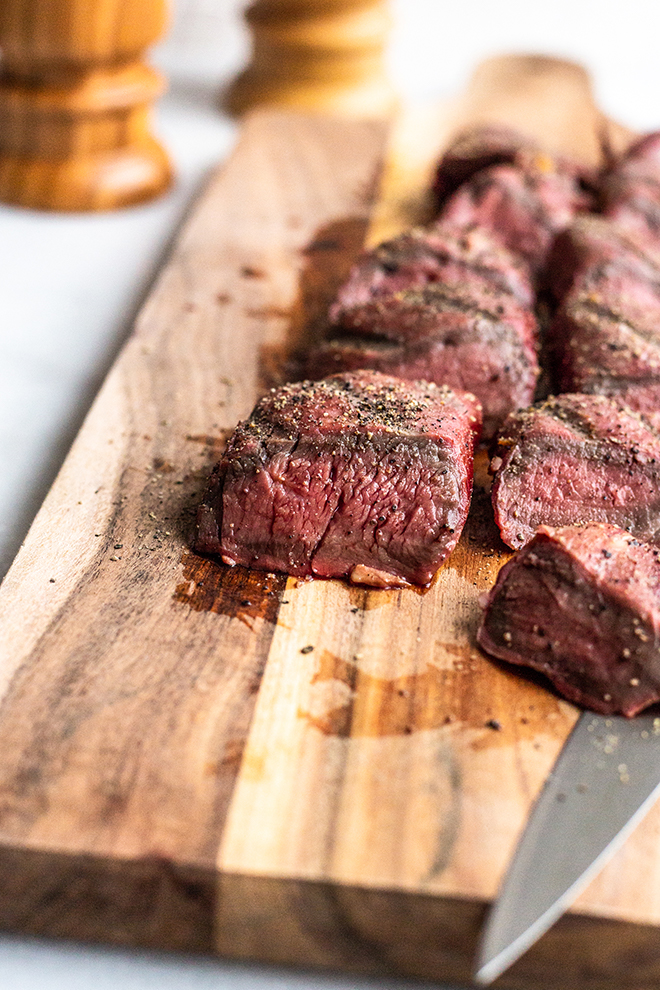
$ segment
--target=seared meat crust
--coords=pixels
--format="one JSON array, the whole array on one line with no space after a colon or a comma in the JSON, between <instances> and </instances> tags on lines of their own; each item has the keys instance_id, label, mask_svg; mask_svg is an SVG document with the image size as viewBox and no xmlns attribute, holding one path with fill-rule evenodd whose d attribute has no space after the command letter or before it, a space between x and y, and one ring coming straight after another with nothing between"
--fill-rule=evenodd
<instances>
[{"instance_id":1,"label":"seared meat crust","mask_svg":"<svg viewBox=\"0 0 660 990\"><path fill-rule=\"evenodd\" d=\"M603 213L618 224L644 239L660 240L660 131L646 135L633 144L621 158L615 162L603 178L600 189Z\"/></svg>"},{"instance_id":2,"label":"seared meat crust","mask_svg":"<svg viewBox=\"0 0 660 990\"><path fill-rule=\"evenodd\" d=\"M516 550L528 543L540 525L560 526L596 522L609 522L628 530L639 539L660 543L660 435L636 414L620 403L599 395L563 394L511 415L498 438L498 447L490 467L495 474L492 496L495 518L504 542Z\"/></svg>"},{"instance_id":3,"label":"seared meat crust","mask_svg":"<svg viewBox=\"0 0 660 990\"><path fill-rule=\"evenodd\" d=\"M506 248L526 264L532 276L539 279L555 236L572 222L577 212L589 208L590 201L571 176L560 172L540 170L524 171L512 165L499 165L478 172L468 181L462 184L444 204L438 218L441 223L464 227L475 226L487 231Z\"/></svg>"},{"instance_id":4,"label":"seared meat crust","mask_svg":"<svg viewBox=\"0 0 660 990\"><path fill-rule=\"evenodd\" d=\"M298 382L269 392L235 431L199 509L196 550L220 555L225 563L285 572L296 576L348 577L353 581L382 587L428 583L458 540L467 515L471 495L473 453L480 426L480 406L474 397L424 382L407 383L369 370L335 376L318 382Z\"/></svg>"},{"instance_id":5,"label":"seared meat crust","mask_svg":"<svg viewBox=\"0 0 660 990\"><path fill-rule=\"evenodd\" d=\"M596 171L561 156L551 156L527 136L503 125L482 125L470 128L458 134L444 153L437 167L433 188L439 208L461 186L479 172L497 165L512 165L524 173L552 172L568 176L576 187L585 190L594 190L598 182Z\"/></svg>"},{"instance_id":6,"label":"seared meat crust","mask_svg":"<svg viewBox=\"0 0 660 990\"><path fill-rule=\"evenodd\" d=\"M502 568L486 602L482 621L477 638L484 651L510 663L528 666L545 674L564 697L599 713L631 716L660 699L660 549L642 543L623 529L608 524L594 523L585 526L554 529L542 526L533 539Z\"/></svg>"},{"instance_id":7,"label":"seared meat crust","mask_svg":"<svg viewBox=\"0 0 660 990\"><path fill-rule=\"evenodd\" d=\"M490 439L510 411L532 400L539 371L536 349L538 328L533 314L512 296L492 290L489 286L451 286L435 283L421 289L405 290L383 299L378 298L343 311L341 325L331 340L310 351L307 372L310 377L319 377L342 370L368 367L409 380L423 379L472 392L483 404L484 436Z\"/></svg>"},{"instance_id":8,"label":"seared meat crust","mask_svg":"<svg viewBox=\"0 0 660 990\"><path fill-rule=\"evenodd\" d=\"M330 323L341 325L351 309L369 302L388 297L405 290L422 288L431 283L441 283L445 285L472 285L478 288L488 287L513 296L523 305L532 306L534 294L525 266L486 232L475 229L466 230L439 226L433 230L417 228L384 242L358 259L330 309Z\"/></svg>"},{"instance_id":9,"label":"seared meat crust","mask_svg":"<svg viewBox=\"0 0 660 990\"><path fill-rule=\"evenodd\" d=\"M615 397L659 423L660 373L660 254L655 255L635 237L607 219L593 217L580 219L558 237L551 255L549 273L553 292L561 301L548 333L549 348L554 358L557 387L563 391L601 394Z\"/></svg>"}]
</instances>

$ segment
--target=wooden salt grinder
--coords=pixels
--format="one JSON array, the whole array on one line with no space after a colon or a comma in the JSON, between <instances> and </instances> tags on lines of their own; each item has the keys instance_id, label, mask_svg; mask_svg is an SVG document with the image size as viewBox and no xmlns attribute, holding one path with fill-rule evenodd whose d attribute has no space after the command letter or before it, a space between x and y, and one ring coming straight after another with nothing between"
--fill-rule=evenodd
<instances>
[{"instance_id":1,"label":"wooden salt grinder","mask_svg":"<svg viewBox=\"0 0 660 990\"><path fill-rule=\"evenodd\" d=\"M246 18L252 35L253 47L251 63L230 89L225 104L230 113L239 114L258 104L271 104L309 111L332 112L351 116L378 117L391 112L395 102L393 89L386 75L384 55L391 20L387 0L257 0L247 9Z\"/></svg>"},{"instance_id":2,"label":"wooden salt grinder","mask_svg":"<svg viewBox=\"0 0 660 990\"><path fill-rule=\"evenodd\" d=\"M110 209L149 199L167 188L173 175L167 155L149 131L149 106L164 88L161 75L140 60L144 49L162 35L165 25L165 0L0 0L0 48L3 54L0 76L0 201L29 207L58 210L97 210Z\"/></svg>"}]
</instances>

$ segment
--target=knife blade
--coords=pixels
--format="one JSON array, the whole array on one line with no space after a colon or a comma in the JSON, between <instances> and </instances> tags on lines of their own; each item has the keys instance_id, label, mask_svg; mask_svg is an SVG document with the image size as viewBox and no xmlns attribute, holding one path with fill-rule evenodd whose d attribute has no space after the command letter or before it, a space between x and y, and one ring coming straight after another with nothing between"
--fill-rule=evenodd
<instances>
[{"instance_id":1,"label":"knife blade","mask_svg":"<svg viewBox=\"0 0 660 990\"><path fill-rule=\"evenodd\" d=\"M564 746L536 802L484 928L477 958L475 981L485 986L498 977L547 931L616 852L660 795L660 718L651 714L629 719L583 712Z\"/></svg>"}]
</instances>

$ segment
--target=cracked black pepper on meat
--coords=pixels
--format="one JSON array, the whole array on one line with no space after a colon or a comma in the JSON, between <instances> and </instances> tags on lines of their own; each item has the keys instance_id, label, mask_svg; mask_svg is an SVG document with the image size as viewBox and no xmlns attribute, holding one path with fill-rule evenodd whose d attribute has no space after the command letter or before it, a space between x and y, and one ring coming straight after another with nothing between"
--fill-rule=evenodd
<instances>
[{"instance_id":1,"label":"cracked black pepper on meat","mask_svg":"<svg viewBox=\"0 0 660 990\"><path fill-rule=\"evenodd\" d=\"M657 562L657 552L639 541L659 541L660 383L660 135L648 135L600 171L554 156L507 128L488 126L458 136L439 164L434 184L439 213L429 228L410 231L362 255L329 310L325 335L304 358L308 379L267 395L232 437L199 512L198 549L220 554L227 563L281 569L298 575L343 576L377 586L427 582L458 539L467 511L479 402L483 407L485 438L500 434L491 463L495 517L505 541L515 549L542 541L548 556L573 555L575 568L594 556L607 564L608 587L597 587L606 598L623 578L623 549L640 546L639 560ZM593 684L575 674L583 661L567 644L558 666L544 660L542 668L567 697L600 710L636 711L654 697L654 673L635 668L623 691L607 689L607 661L600 665ZM532 553L506 566L523 590L497 627L498 647L484 629L494 630L492 594L480 636L483 647L516 663L535 663L516 640L526 580L535 580ZM634 662L643 635L657 651L655 626L645 633L641 611L630 619L634 640L621 646L621 657ZM541 353L547 361L542 378L561 393L533 406ZM577 615L595 586L574 580L566 596ZM546 526L573 526L577 531L554 537ZM598 640L600 612L587 608ZM641 609L639 596L625 607ZM538 313L548 338L542 343ZM445 387L439 408L437 386Z\"/></svg>"}]
</instances>

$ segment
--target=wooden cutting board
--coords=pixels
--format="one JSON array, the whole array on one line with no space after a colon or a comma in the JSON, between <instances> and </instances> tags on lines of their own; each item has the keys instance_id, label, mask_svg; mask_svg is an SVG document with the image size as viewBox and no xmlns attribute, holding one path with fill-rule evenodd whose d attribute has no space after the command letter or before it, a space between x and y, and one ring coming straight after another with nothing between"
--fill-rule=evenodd
<instances>
[{"instance_id":1,"label":"wooden cutting board","mask_svg":"<svg viewBox=\"0 0 660 990\"><path fill-rule=\"evenodd\" d=\"M329 298L360 246L424 218L425 190L434 156L458 127L479 120L502 120L535 135L549 147L596 162L602 128L620 145L626 133L602 122L581 68L542 58L499 59L481 66L464 97L442 108L403 116L389 136L387 126L270 112L249 118L232 159L211 182L183 233L91 411L1 590L0 741L0 926L24 931L362 971L468 982L479 927L533 801L578 713L540 684L486 660L474 644L479 592L490 586L506 553L493 527L482 464L472 512L459 546L429 591L381 591L226 568L189 551L194 506L227 434L317 326ZM660 813L657 808L567 916L500 980L501 987L655 989L660 981Z\"/></svg>"}]
</instances>

